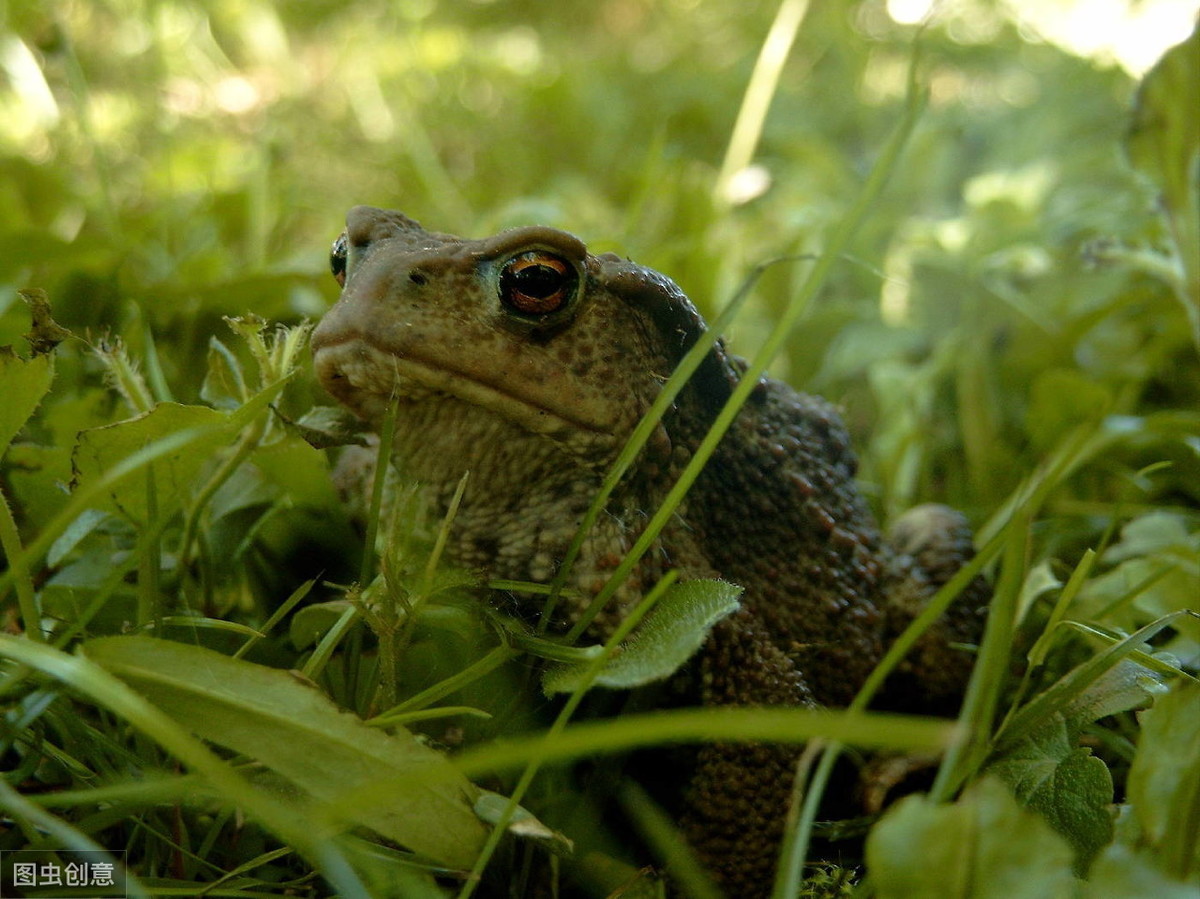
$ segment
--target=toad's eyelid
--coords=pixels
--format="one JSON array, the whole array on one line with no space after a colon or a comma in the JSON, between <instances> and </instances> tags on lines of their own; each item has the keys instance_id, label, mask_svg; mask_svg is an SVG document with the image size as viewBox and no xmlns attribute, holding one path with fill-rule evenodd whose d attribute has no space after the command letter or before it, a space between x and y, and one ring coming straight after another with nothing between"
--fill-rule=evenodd
<instances>
[{"instance_id":1,"label":"toad's eyelid","mask_svg":"<svg viewBox=\"0 0 1200 899\"><path fill-rule=\"evenodd\" d=\"M572 265L582 265L587 256L586 246L580 239L569 233L545 226L527 226L504 232L483 242L480 251L482 256L500 260L531 252L545 252L562 258Z\"/></svg>"}]
</instances>

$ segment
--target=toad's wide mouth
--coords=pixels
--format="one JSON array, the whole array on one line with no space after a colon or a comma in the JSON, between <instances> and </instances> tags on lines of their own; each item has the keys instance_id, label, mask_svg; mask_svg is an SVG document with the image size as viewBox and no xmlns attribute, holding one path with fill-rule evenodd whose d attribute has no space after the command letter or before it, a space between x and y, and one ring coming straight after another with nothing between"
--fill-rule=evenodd
<instances>
[{"instance_id":1,"label":"toad's wide mouth","mask_svg":"<svg viewBox=\"0 0 1200 899\"><path fill-rule=\"evenodd\" d=\"M319 381L330 394L361 417L376 424L383 418L390 397L394 394L402 400L416 402L446 395L490 411L539 435L572 442L581 438L588 442L613 438L613 427L608 423L568 414L512 389L510 385L498 385L446 366L443 362L423 359L411 353L401 356L378 347L366 336L351 335L334 341L323 341L314 348L314 368Z\"/></svg>"}]
</instances>

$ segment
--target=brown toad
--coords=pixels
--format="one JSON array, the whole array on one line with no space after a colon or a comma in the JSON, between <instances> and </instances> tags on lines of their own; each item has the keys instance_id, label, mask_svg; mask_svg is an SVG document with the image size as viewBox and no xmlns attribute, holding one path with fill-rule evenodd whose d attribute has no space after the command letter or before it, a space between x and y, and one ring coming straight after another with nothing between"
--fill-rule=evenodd
<instances>
[{"instance_id":1,"label":"brown toad","mask_svg":"<svg viewBox=\"0 0 1200 899\"><path fill-rule=\"evenodd\" d=\"M378 424L394 388L400 398L393 453L405 473L425 485L436 510L444 511L464 471L471 472L446 550L455 561L497 578L550 581L603 476L676 364L707 326L671 279L611 254L592 256L572 234L531 226L477 241L429 232L401 213L356 206L333 252L333 266L344 293L312 335L316 372L326 390L363 418ZM931 506L906 516L891 544L883 540L853 482L857 463L835 409L774 380L759 383L675 516L593 628L602 634L669 569L686 578L721 576L746 588L740 610L717 625L684 677L693 702L712 705L843 705L850 700L893 637L971 552L970 535L955 512ZM796 756L794 748L707 745L697 750L680 806L680 824L690 843L730 896L751 897L768 893ZM569 576L578 598L565 617L574 621L629 548L687 461L745 369L718 341L608 503ZM970 655L946 646L978 639L986 590L976 588L957 613L928 635L890 687L894 704L923 709L953 707L968 675Z\"/></svg>"}]
</instances>

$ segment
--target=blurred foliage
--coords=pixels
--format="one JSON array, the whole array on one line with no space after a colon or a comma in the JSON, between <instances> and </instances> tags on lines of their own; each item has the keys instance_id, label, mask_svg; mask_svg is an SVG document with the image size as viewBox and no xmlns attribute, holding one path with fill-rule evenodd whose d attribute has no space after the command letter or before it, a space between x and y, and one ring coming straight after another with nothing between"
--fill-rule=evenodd
<instances>
[{"instance_id":1,"label":"blurred foliage","mask_svg":"<svg viewBox=\"0 0 1200 899\"><path fill-rule=\"evenodd\" d=\"M167 606L259 627L292 589L320 573L348 583L362 549L338 508L319 457L287 428L324 399L307 376L271 370L266 357L286 340L242 319L235 337L221 318L251 315L291 324L318 317L337 292L326 268L329 243L356 202L400 208L432 229L481 236L532 221L573 230L593 251L616 251L673 276L710 317L732 295L751 267L769 257L820 253L901 113L906 76L916 54L931 100L896 175L810 310L774 372L843 405L869 497L886 520L917 501L944 500L965 509L986 537L1031 474L1066 459L1030 533L1015 659L1065 614L1109 628L1111 639L1196 603L1200 592L1200 359L1189 316L1200 302L1179 271L1195 272L1196 174L1192 156L1160 178L1154 117L1133 114L1138 84L1127 73L1067 53L1014 24L997 0L960 0L921 33L891 19L882 0L813 0L773 100L753 165L715 196L716 181L746 84L778 4L758 1L273 3L266 0L18 0L0 4L0 344L26 349L27 309L17 289L46 290L56 319L80 338L56 351L56 382L2 461L0 482L25 545L34 545L71 501L63 485L102 474L72 456L78 434L168 401L206 403L222 414L160 412L108 444L104 466L203 418L242 425L270 384L290 378L275 406L282 415L244 430L232 457L242 466L187 475L139 498L143 525L184 506L155 536L100 504L60 535L41 569L29 575L38 603L93 635L146 619L159 587ZM38 741L51 734L63 749L40 760L26 743L13 778L76 786L72 759L103 743L97 770L124 771L124 749L30 693L9 719L13 728L52 710ZM761 341L805 274L804 263L771 268L735 326L733 348L749 354ZM461 647L414 637L405 687L412 695L471 663L476 631L461 636ZM1127 711L1111 730L1086 731L1119 783L1132 758L1137 725ZM1186 107L1186 64L1146 94L1139 112ZM1079 637L1058 639L1058 665L1027 679L1030 688L1047 685L1096 647ZM331 664L323 682L348 707L367 710L352 663ZM1181 879L1197 869L1177 844L1165 874L1152 866L1152 845L1130 838L1136 869ZM1161 641L1193 667L1200 642L1195 621L1176 619ZM1021 819L988 785L953 814L979 809ZM1087 548L1098 551L1098 574L1082 588L1063 585ZM259 644L256 660L300 668L286 639ZM1132 878L1114 843L1100 857L1105 870ZM183 880L209 874L191 858L169 873ZM244 855L213 861L230 869L268 846L248 840ZM146 844L173 831L156 808ZM223 650L239 644L214 626L205 641ZM182 545L157 546L168 527L183 533ZM323 605L327 628L350 606ZM161 483L174 469L163 466L147 484Z\"/></svg>"},{"instance_id":2,"label":"blurred foliage","mask_svg":"<svg viewBox=\"0 0 1200 899\"><path fill-rule=\"evenodd\" d=\"M475 236L534 220L573 230L599 250L616 250L672 275L711 314L755 262L784 253L812 253L845 208L896 115L915 30L892 23L880 2L813 4L780 85L755 162L767 191L737 206L712 201L711 191L741 94L774 5L614 0L599 4L53 3L9 4L0 150L4 251L0 256L0 343L13 342L25 327L11 287L39 286L49 291L59 319L79 333L117 331L139 358L151 339L162 343L163 391L193 400L208 335L220 332L219 316L253 312L273 320L318 315L335 288L323 274L325 241L337 232L342 211L357 201L402 208L431 227ZM1181 314L1155 280L1127 265L1089 265L1096 242L1157 243L1162 229L1150 194L1119 153L1134 87L1129 77L1022 37L995 6L968 3L923 37L932 102L901 171L776 371L842 403L863 440L868 479L880 482L890 514L935 491L979 514L1007 492L1063 428L1097 415L1196 405L1195 355ZM758 306L736 326L735 346L753 347L801 271L769 273ZM1161 478L1196 483L1194 462Z\"/></svg>"}]
</instances>

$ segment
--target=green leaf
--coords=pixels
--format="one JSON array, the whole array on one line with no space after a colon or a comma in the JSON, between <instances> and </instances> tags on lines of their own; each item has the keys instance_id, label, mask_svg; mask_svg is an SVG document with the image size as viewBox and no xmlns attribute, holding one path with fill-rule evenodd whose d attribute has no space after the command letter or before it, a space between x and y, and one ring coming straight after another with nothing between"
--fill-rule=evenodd
<instances>
[{"instance_id":1,"label":"green leaf","mask_svg":"<svg viewBox=\"0 0 1200 899\"><path fill-rule=\"evenodd\" d=\"M1200 530L1182 514L1165 510L1151 512L1131 520L1122 527L1120 540L1106 550L1103 556L1104 563L1116 563L1110 570L1088 582L1081 592L1077 615L1109 618L1110 623L1127 627L1183 609L1195 608L1200 591ZM1176 629L1194 645L1200 638L1200 620L1184 618L1176 623ZM1186 645L1180 654L1189 654Z\"/></svg>"},{"instance_id":2,"label":"green leaf","mask_svg":"<svg viewBox=\"0 0 1200 899\"><path fill-rule=\"evenodd\" d=\"M664 679L672 674L700 648L714 625L737 609L742 587L720 580L698 579L673 585L624 644L621 652L614 656L595 680L595 684L616 689L628 689ZM543 679L543 690L548 694L573 691L581 685L591 663L582 661L548 668Z\"/></svg>"},{"instance_id":3,"label":"green leaf","mask_svg":"<svg viewBox=\"0 0 1200 899\"><path fill-rule=\"evenodd\" d=\"M441 756L401 729L393 736L365 725L360 719L335 707L323 694L285 672L234 659L201 647L146 637L99 638L83 644L84 655L120 678L194 734L253 758L283 776L318 801L338 804L337 812L348 823L365 826L435 861L458 868L469 867L486 836L486 828L471 809L476 789ZM387 784L390 804L385 807L365 800L375 786ZM359 800L352 805L339 801L352 793Z\"/></svg>"},{"instance_id":4,"label":"green leaf","mask_svg":"<svg viewBox=\"0 0 1200 899\"><path fill-rule=\"evenodd\" d=\"M878 899L955 899L969 897L976 899L1036 899L1074 895L1070 848L1041 818L1022 809L998 780L987 778L972 787L954 805L939 805L919 796L909 796L892 808L872 830L866 844L867 862Z\"/></svg>"},{"instance_id":5,"label":"green leaf","mask_svg":"<svg viewBox=\"0 0 1200 899\"><path fill-rule=\"evenodd\" d=\"M532 841L561 857L569 857L574 851L574 842L558 831L548 827L527 810L519 806L507 820L507 831L516 837ZM499 822L509 801L508 797L489 791L482 791L475 803L474 809L479 818L493 825Z\"/></svg>"},{"instance_id":6,"label":"green leaf","mask_svg":"<svg viewBox=\"0 0 1200 899\"><path fill-rule=\"evenodd\" d=\"M311 822L299 820L295 802L280 800L258 787L211 751L120 679L80 654L68 654L27 639L0 634L0 655L31 667L64 684L113 712L156 741L176 758L199 774L229 802L236 802L278 835L318 864L327 878L346 896L365 896L353 871L347 870L340 847ZM117 638L131 640L145 638Z\"/></svg>"},{"instance_id":7,"label":"green leaf","mask_svg":"<svg viewBox=\"0 0 1200 899\"><path fill-rule=\"evenodd\" d=\"M1167 690L1164 677L1158 673L1131 659L1124 659L1105 672L1079 695L1063 707L1063 714L1072 734L1076 736L1083 727L1104 717L1133 709L1148 707L1155 698Z\"/></svg>"},{"instance_id":8,"label":"green leaf","mask_svg":"<svg viewBox=\"0 0 1200 899\"><path fill-rule=\"evenodd\" d=\"M5 451L12 440L26 423L50 388L54 373L53 356L42 355L26 360L16 355L10 347L0 347L0 394L5 400L0 404L0 456Z\"/></svg>"},{"instance_id":9,"label":"green leaf","mask_svg":"<svg viewBox=\"0 0 1200 899\"><path fill-rule=\"evenodd\" d=\"M1030 405L1027 417L1026 431L1040 452L1048 452L1080 424L1096 424L1112 408L1113 400L1110 390L1087 373L1073 369L1053 368L1039 374L1032 383Z\"/></svg>"},{"instance_id":10,"label":"green leaf","mask_svg":"<svg viewBox=\"0 0 1200 899\"><path fill-rule=\"evenodd\" d=\"M1166 872L1179 880L1200 876L1200 685L1193 682L1183 684L1157 701L1142 717L1142 732L1138 749L1132 764L1127 783L1128 796L1146 840L1155 848Z\"/></svg>"},{"instance_id":11,"label":"green leaf","mask_svg":"<svg viewBox=\"0 0 1200 899\"><path fill-rule=\"evenodd\" d=\"M341 599L309 604L299 610L292 616L289 626L289 637L295 647L302 650L312 646L326 634L353 605L347 600Z\"/></svg>"},{"instance_id":12,"label":"green leaf","mask_svg":"<svg viewBox=\"0 0 1200 899\"><path fill-rule=\"evenodd\" d=\"M152 409L127 420L81 432L73 456L74 484L77 488L104 475L109 470L147 446L167 436L186 431L196 431L199 436L153 463L154 494L158 517L173 514L193 487L201 470L221 448L231 442L239 431L265 410L288 380L283 378L265 388L236 410L228 413L197 405L185 405L169 402L159 403ZM108 492L109 500L118 511L141 523L148 522L149 510L147 480L143 477L120 482Z\"/></svg>"},{"instance_id":13,"label":"green leaf","mask_svg":"<svg viewBox=\"0 0 1200 899\"><path fill-rule=\"evenodd\" d=\"M200 398L217 408L232 409L244 402L248 394L245 379L240 362L230 349L215 336L210 336L207 357L207 372L200 391Z\"/></svg>"},{"instance_id":14,"label":"green leaf","mask_svg":"<svg viewBox=\"0 0 1200 899\"><path fill-rule=\"evenodd\" d=\"M1195 98L1196 85L1200 83L1200 30L1195 30L1188 39L1169 50L1145 77L1137 95L1127 143L1129 157L1134 166L1152 181L1169 208L1177 209L1195 201L1189 198L1196 156L1200 151L1200 104L1185 101L1189 97Z\"/></svg>"},{"instance_id":15,"label":"green leaf","mask_svg":"<svg viewBox=\"0 0 1200 899\"><path fill-rule=\"evenodd\" d=\"M321 508L335 508L338 501L325 455L300 438L290 434L257 449L253 457L254 462L265 482L279 487L294 505Z\"/></svg>"},{"instance_id":16,"label":"green leaf","mask_svg":"<svg viewBox=\"0 0 1200 899\"><path fill-rule=\"evenodd\" d=\"M1016 712L1005 724L994 740L996 747L1003 750L1023 740L1034 736L1058 715L1071 722L1078 721L1086 709L1110 707L1114 697L1104 695L1104 675L1160 632L1186 616L1187 612L1179 611L1146 625L1134 633L1117 641L1071 671ZM1127 685L1122 674L1116 682L1120 694L1128 699ZM1101 692L1099 696L1089 693L1098 683Z\"/></svg>"},{"instance_id":17,"label":"green leaf","mask_svg":"<svg viewBox=\"0 0 1200 899\"><path fill-rule=\"evenodd\" d=\"M229 415L204 406L161 403L151 410L127 420L81 432L73 457L76 485L99 477L117 463L146 446L168 435L193 429L204 429L202 436L153 463L153 473L157 509L160 516L169 516L181 505L203 466L210 461L216 452L233 438ZM139 523L147 522L149 514L145 477L138 477L121 482L108 491L108 499L117 511Z\"/></svg>"},{"instance_id":18,"label":"green leaf","mask_svg":"<svg viewBox=\"0 0 1200 899\"><path fill-rule=\"evenodd\" d=\"M1117 843L1104 851L1096 861L1091 870L1088 884L1084 892L1084 899L1196 899L1198 884L1194 881L1190 884L1170 879L1158 870L1145 852L1135 852Z\"/></svg>"},{"instance_id":19,"label":"green leaf","mask_svg":"<svg viewBox=\"0 0 1200 899\"><path fill-rule=\"evenodd\" d=\"M1187 517L1179 513L1165 510L1157 510L1132 519L1122 526L1119 540L1104 552L1103 562L1113 563L1143 556L1174 552L1194 559L1196 553L1200 551L1200 532L1189 533Z\"/></svg>"},{"instance_id":20,"label":"green leaf","mask_svg":"<svg viewBox=\"0 0 1200 899\"><path fill-rule=\"evenodd\" d=\"M1061 718L987 770L1005 781L1023 805L1042 814L1060 835L1070 842L1076 853L1076 866L1079 873L1085 872L1096 854L1111 841L1113 829L1109 808L1113 798L1112 778L1105 764L1086 748L1074 747L1065 721Z\"/></svg>"},{"instance_id":21,"label":"green leaf","mask_svg":"<svg viewBox=\"0 0 1200 899\"><path fill-rule=\"evenodd\" d=\"M362 421L342 407L324 406L315 406L295 422L285 420L285 425L317 450L346 445L367 446L369 442L362 432L364 425Z\"/></svg>"},{"instance_id":22,"label":"green leaf","mask_svg":"<svg viewBox=\"0 0 1200 899\"><path fill-rule=\"evenodd\" d=\"M1126 146L1132 165L1151 181L1158 195L1172 244L1170 280L1188 315L1194 341L1200 347L1200 103L1196 102L1196 85L1200 83L1200 28L1196 28L1188 39L1170 49L1146 76L1138 93Z\"/></svg>"},{"instance_id":23,"label":"green leaf","mask_svg":"<svg viewBox=\"0 0 1200 899\"><path fill-rule=\"evenodd\" d=\"M47 564L57 567L79 544L82 540L107 521L112 520L108 514L98 509L87 509L75 520L51 546L46 557Z\"/></svg>"}]
</instances>

